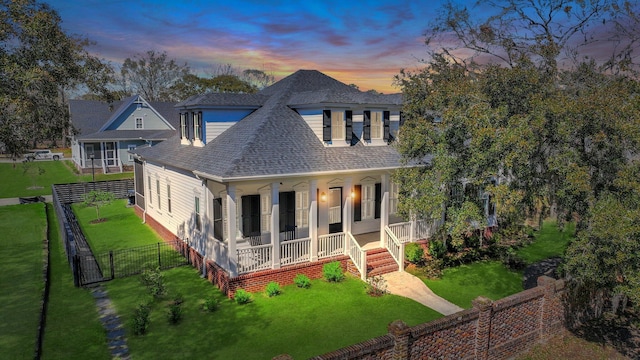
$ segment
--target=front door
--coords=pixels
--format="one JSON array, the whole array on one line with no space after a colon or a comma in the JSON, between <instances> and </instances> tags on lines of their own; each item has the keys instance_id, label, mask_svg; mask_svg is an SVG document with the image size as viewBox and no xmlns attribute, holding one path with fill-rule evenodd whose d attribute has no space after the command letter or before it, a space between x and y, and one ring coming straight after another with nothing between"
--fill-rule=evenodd
<instances>
[{"instance_id":1,"label":"front door","mask_svg":"<svg viewBox=\"0 0 640 360\"><path fill-rule=\"evenodd\" d=\"M332 233L343 232L342 219L342 187L337 187L335 188L329 188L329 232Z\"/></svg>"},{"instance_id":2,"label":"front door","mask_svg":"<svg viewBox=\"0 0 640 360\"><path fill-rule=\"evenodd\" d=\"M285 233L285 240L292 240L296 238L295 233L296 228L295 209L295 192L291 191L292 192L279 192L279 233Z\"/></svg>"},{"instance_id":3,"label":"front door","mask_svg":"<svg viewBox=\"0 0 640 360\"><path fill-rule=\"evenodd\" d=\"M112 142L107 142L109 143L105 143L106 155L107 166L114 166L115 164L115 154L114 143Z\"/></svg>"}]
</instances>

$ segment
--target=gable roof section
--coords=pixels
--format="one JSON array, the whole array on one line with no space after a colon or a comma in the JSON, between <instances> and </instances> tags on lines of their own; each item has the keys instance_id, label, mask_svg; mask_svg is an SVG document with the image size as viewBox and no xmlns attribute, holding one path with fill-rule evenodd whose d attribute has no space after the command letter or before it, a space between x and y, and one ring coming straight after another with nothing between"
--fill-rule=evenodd
<instances>
[{"instance_id":1,"label":"gable roof section","mask_svg":"<svg viewBox=\"0 0 640 360\"><path fill-rule=\"evenodd\" d=\"M179 126L179 118L175 108L175 103L167 102L146 102L155 113L165 120L171 130L103 130L116 120L125 110L135 102L137 96L133 96L123 100L110 103L100 101L86 100L69 100L69 105L71 120L73 125L78 132L77 138L84 140L114 140L137 139L141 137L147 140L164 140L171 136Z\"/></svg>"},{"instance_id":2,"label":"gable roof section","mask_svg":"<svg viewBox=\"0 0 640 360\"><path fill-rule=\"evenodd\" d=\"M186 170L221 181L277 176L305 175L332 172L343 172L379 169L392 169L400 166L400 156L393 146L365 146L361 143L348 147L325 147L323 143L297 112L288 106L292 99L308 97L304 101L316 101L323 97L333 102L340 98L350 102L355 98L369 96L349 86L316 71L301 70L258 93L269 97L262 106L202 147L182 145L178 136L154 146L136 150L143 158ZM379 100L381 104L396 105L397 97L385 102ZM312 95L317 91L320 95Z\"/></svg>"},{"instance_id":3,"label":"gable roof section","mask_svg":"<svg viewBox=\"0 0 640 360\"><path fill-rule=\"evenodd\" d=\"M138 95L135 95L128 98L124 99L119 107L115 110L110 118L106 122L98 131L104 131L108 129L125 111L135 104L139 104L140 103L145 104L157 115L164 120L167 125L174 130L176 129L171 123L148 102Z\"/></svg>"}]
</instances>

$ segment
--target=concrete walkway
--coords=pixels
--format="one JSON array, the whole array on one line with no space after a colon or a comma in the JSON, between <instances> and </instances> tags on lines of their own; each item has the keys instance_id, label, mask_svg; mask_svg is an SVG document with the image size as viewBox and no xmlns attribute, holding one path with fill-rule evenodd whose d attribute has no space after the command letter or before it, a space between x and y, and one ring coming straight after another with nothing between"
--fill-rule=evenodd
<instances>
[{"instance_id":1,"label":"concrete walkway","mask_svg":"<svg viewBox=\"0 0 640 360\"><path fill-rule=\"evenodd\" d=\"M20 198L0 198L0 206L15 205L20 204L19 199ZM45 198L45 202L52 202L52 195L44 195L43 197Z\"/></svg>"},{"instance_id":2,"label":"concrete walkway","mask_svg":"<svg viewBox=\"0 0 640 360\"><path fill-rule=\"evenodd\" d=\"M400 272L395 272L382 275L386 282L389 293L410 298L442 314L447 315L453 314L463 310L463 308L451 303L435 294L428 288L424 282L417 277L406 272Z\"/></svg>"}]
</instances>

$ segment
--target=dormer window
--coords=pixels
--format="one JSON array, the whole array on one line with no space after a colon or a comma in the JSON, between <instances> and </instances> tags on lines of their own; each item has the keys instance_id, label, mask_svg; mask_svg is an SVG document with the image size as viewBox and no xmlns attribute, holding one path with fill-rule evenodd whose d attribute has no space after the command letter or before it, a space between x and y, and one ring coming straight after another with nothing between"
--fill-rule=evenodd
<instances>
[{"instance_id":1,"label":"dormer window","mask_svg":"<svg viewBox=\"0 0 640 360\"><path fill-rule=\"evenodd\" d=\"M363 126L363 136L364 140L371 140L382 139L386 141L390 139L390 111L373 111L365 110L363 116L364 123Z\"/></svg>"},{"instance_id":2,"label":"dormer window","mask_svg":"<svg viewBox=\"0 0 640 360\"><path fill-rule=\"evenodd\" d=\"M331 137L333 141L345 139L345 131L344 116L344 112L340 111L331 111L331 132L332 136Z\"/></svg>"},{"instance_id":3,"label":"dormer window","mask_svg":"<svg viewBox=\"0 0 640 360\"><path fill-rule=\"evenodd\" d=\"M194 112L193 115L193 120L194 136L194 140L202 140L202 112Z\"/></svg>"},{"instance_id":4,"label":"dormer window","mask_svg":"<svg viewBox=\"0 0 640 360\"><path fill-rule=\"evenodd\" d=\"M348 110L344 111L338 110L323 110L323 141L327 142L331 142L336 144L340 141L351 141L352 137L352 117L353 119L352 111Z\"/></svg>"},{"instance_id":5,"label":"dormer window","mask_svg":"<svg viewBox=\"0 0 640 360\"><path fill-rule=\"evenodd\" d=\"M141 117L136 117L135 120L135 128L138 129L143 129L143 118Z\"/></svg>"},{"instance_id":6,"label":"dormer window","mask_svg":"<svg viewBox=\"0 0 640 360\"><path fill-rule=\"evenodd\" d=\"M188 138L187 129L187 113L181 113L180 116L180 121L181 137L182 139L186 139Z\"/></svg>"}]
</instances>

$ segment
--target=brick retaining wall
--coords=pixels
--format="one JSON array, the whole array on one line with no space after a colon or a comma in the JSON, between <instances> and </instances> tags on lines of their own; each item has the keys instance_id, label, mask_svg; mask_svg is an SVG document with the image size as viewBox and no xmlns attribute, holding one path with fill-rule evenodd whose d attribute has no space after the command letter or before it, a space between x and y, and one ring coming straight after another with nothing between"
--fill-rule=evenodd
<instances>
[{"instance_id":1,"label":"brick retaining wall","mask_svg":"<svg viewBox=\"0 0 640 360\"><path fill-rule=\"evenodd\" d=\"M390 324L386 335L312 358L316 360L377 359L430 359L434 358L461 359L504 359L511 358L530 348L535 344L562 332L564 328L564 310L562 302L564 291L564 281L542 276L538 280L538 286L497 301L480 297L473 301L473 308L456 313L427 323L409 327L401 321L396 321Z\"/></svg>"}]
</instances>

